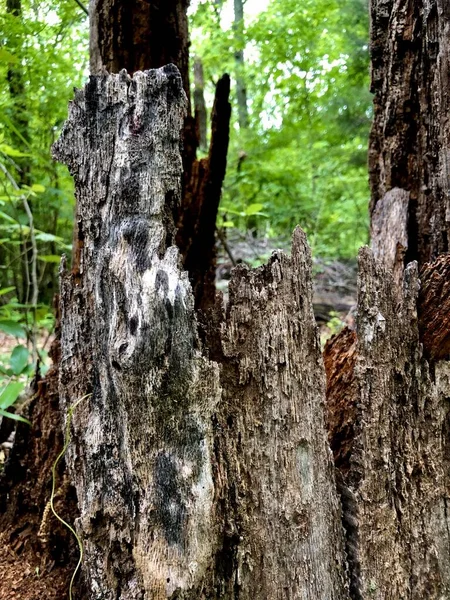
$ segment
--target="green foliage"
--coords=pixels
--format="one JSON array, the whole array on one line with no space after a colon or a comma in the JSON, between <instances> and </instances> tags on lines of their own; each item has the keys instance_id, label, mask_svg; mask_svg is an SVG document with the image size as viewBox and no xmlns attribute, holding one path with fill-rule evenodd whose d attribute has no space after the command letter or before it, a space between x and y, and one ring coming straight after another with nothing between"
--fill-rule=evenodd
<instances>
[{"instance_id":1,"label":"green foliage","mask_svg":"<svg viewBox=\"0 0 450 600\"><path fill-rule=\"evenodd\" d=\"M32 211L40 259L38 264L39 298L49 305L57 288L57 274L56 259L48 260L49 256L55 257L70 248L73 213L73 182L66 169L51 159L51 148L67 115L68 102L73 96L73 87L81 85L86 70L87 58L87 20L74 2L65 2L22 0L20 14L9 13L3 1L0 13L0 48L2 59L0 63L0 187L0 287L5 288L14 283L14 295L24 304L30 302L30 262L31 258L30 223L22 199L27 198Z\"/></svg>"},{"instance_id":2,"label":"green foliage","mask_svg":"<svg viewBox=\"0 0 450 600\"><path fill-rule=\"evenodd\" d=\"M24 384L20 382L9 382L3 389L0 394L0 416L7 417L16 420L25 422L29 422L23 417L14 413L9 412L7 409L11 407L16 401L19 395L24 388Z\"/></svg>"},{"instance_id":3,"label":"green foliage","mask_svg":"<svg viewBox=\"0 0 450 600\"><path fill-rule=\"evenodd\" d=\"M271 0L267 9L252 20L247 15L246 42L246 77L250 116L250 128L242 131L233 123L228 166L219 225L258 229L258 233L286 237L298 223L304 228L316 255L345 258L354 256L359 246L367 242L368 216L367 142L371 117L371 100L369 94L368 13L366 0ZM193 18L193 50L203 59L206 82L216 81L223 71L235 72L234 56L235 44L232 27L222 30L220 11L228 10L225 2L220 10L215 2L201 2ZM256 203L261 207L251 218L247 210ZM212 84L206 97L213 98ZM235 122L237 110L233 97Z\"/></svg>"},{"instance_id":4,"label":"green foliage","mask_svg":"<svg viewBox=\"0 0 450 600\"><path fill-rule=\"evenodd\" d=\"M57 289L57 268L62 253L70 250L73 214L73 182L66 169L52 161L51 148L67 115L68 102L73 96L73 87L81 84L85 74L87 61L87 20L74 2L22 0L19 11L8 12L6 2L1 2L0 19L0 165L0 333L17 338L16 346L8 342L0 355L0 415L20 421L28 421L9 410L19 398L39 359L42 365L46 353L39 349L38 337L53 327L53 317L49 306Z\"/></svg>"}]
</instances>

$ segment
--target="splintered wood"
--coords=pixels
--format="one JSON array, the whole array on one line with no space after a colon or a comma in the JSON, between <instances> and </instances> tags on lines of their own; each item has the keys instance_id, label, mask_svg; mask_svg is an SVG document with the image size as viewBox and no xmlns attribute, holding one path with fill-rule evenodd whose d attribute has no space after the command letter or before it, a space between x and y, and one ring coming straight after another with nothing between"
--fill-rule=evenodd
<instances>
[{"instance_id":1,"label":"splintered wood","mask_svg":"<svg viewBox=\"0 0 450 600\"><path fill-rule=\"evenodd\" d=\"M179 147L186 105L180 74L173 66L142 73L95 76L76 96L54 156L67 163L75 179L77 203L74 262L70 270L63 264L61 279L62 321L60 391L63 414L84 394L93 394L79 405L73 417L73 441L66 458L77 491L80 515L76 525L84 547L83 575L91 600L360 600L441 600L450 598L449 480L450 466L449 405L450 367L444 360L429 365L420 341L417 307L419 280L415 263L391 275L366 247L360 254L356 333L347 331L327 346L328 426L337 467L335 472L325 426L325 371L313 313L310 252L301 229L294 232L291 257L279 251L260 269L237 268L232 275L227 311L219 302L198 318L188 274L182 269L173 220L180 200L182 165ZM422 287L421 314L427 313L428 289L438 289L446 307L447 265L442 262ZM429 355L441 359L447 336L432 319L425 329L435 331L442 347L438 353L422 333ZM389 267L396 269L403 252L404 230L393 242ZM388 201L384 215L389 225L393 212Z\"/></svg>"}]
</instances>

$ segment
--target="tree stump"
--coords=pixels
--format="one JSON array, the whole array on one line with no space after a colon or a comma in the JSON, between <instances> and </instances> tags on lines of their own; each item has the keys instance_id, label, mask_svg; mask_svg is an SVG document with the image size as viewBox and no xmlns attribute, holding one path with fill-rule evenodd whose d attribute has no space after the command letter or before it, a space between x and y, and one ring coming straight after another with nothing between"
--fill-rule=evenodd
<instances>
[{"instance_id":1,"label":"tree stump","mask_svg":"<svg viewBox=\"0 0 450 600\"><path fill-rule=\"evenodd\" d=\"M226 598L231 599L302 598L348 600L344 539L331 459L324 423L324 372L312 305L311 260L303 232L295 232L291 259L277 253L267 266L254 271L241 268L231 281L231 298L225 318L215 311L213 361L199 338L193 296L187 273L181 269L178 249L173 244L175 230L173 220L180 199L182 167L179 145L186 103L180 75L173 65L143 73L94 76L71 104L69 118L53 153L67 163L75 179L77 202L75 256L70 272L64 264L61 275L62 322L60 382L61 405L65 416L82 397L73 416L72 444L66 459L77 491L80 513L77 528L85 549L84 574L91 599L117 600Z\"/></svg>"}]
</instances>

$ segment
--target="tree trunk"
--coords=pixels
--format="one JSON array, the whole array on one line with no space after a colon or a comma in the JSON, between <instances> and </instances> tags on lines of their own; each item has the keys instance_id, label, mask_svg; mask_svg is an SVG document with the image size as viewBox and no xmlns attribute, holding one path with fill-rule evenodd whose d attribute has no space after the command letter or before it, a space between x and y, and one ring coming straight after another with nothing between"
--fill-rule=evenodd
<instances>
[{"instance_id":1,"label":"tree trunk","mask_svg":"<svg viewBox=\"0 0 450 600\"><path fill-rule=\"evenodd\" d=\"M199 149L205 152L207 149L207 113L204 95L204 78L203 65L201 59L197 57L194 63L194 105L196 132Z\"/></svg>"},{"instance_id":2,"label":"tree trunk","mask_svg":"<svg viewBox=\"0 0 450 600\"><path fill-rule=\"evenodd\" d=\"M184 259L184 266L189 274L194 294L196 308L204 310L214 305L216 293L215 285L216 269L216 246L215 242L216 222L221 197L222 183L225 176L229 138L229 127L231 112L231 106L229 102L230 82L228 75L224 75L219 81L216 87L216 94L211 119L211 138L208 157L195 162L189 185L185 187L182 204L178 219L177 244Z\"/></svg>"},{"instance_id":3,"label":"tree trunk","mask_svg":"<svg viewBox=\"0 0 450 600\"><path fill-rule=\"evenodd\" d=\"M176 65L181 73L184 89L189 100L190 96L189 81L189 44L187 10L190 0L153 0L146 2L135 0L90 0L90 68L92 74L99 74L105 69L110 73L116 73L125 68L131 75L135 72L160 67L172 63Z\"/></svg>"},{"instance_id":4,"label":"tree trunk","mask_svg":"<svg viewBox=\"0 0 450 600\"><path fill-rule=\"evenodd\" d=\"M79 254L71 272L62 271L62 349L60 391L64 414L82 397L73 418L73 446L68 455L69 472L76 485L81 514L78 525L85 551L84 570L91 598L122 600L177 598L185 600L295 598L348 600L340 513L324 425L324 373L312 307L311 258L302 232L295 235L291 260L279 252L267 266L254 271L240 268L232 282L226 320L215 310L203 338L210 341L212 361L200 344L194 310L194 301L186 273L180 270L178 251L172 244L174 231L171 215L180 197L182 164L178 146L186 105L178 72L171 67L130 76L123 74L91 78L84 92L78 92L54 154L68 164L76 183Z\"/></svg>"},{"instance_id":5,"label":"tree trunk","mask_svg":"<svg viewBox=\"0 0 450 600\"><path fill-rule=\"evenodd\" d=\"M248 127L248 113L247 94L244 73L244 47L245 43L244 38L244 4L243 0L234 0L234 18L235 40L236 48L235 52L236 70L236 87L238 110L238 120L240 129L244 129Z\"/></svg>"},{"instance_id":6,"label":"tree trunk","mask_svg":"<svg viewBox=\"0 0 450 600\"><path fill-rule=\"evenodd\" d=\"M382 199L394 188L399 188L409 195L407 237L405 264L417 259L420 266L449 250L449 213L450 175L449 162L450 140L450 123L448 117L450 110L450 5L447 0L408 1L401 6L393 0L371 0L371 33L372 89L374 93L374 121L370 139L369 162L372 195L371 206L372 217ZM372 231L372 238L381 235L381 243L389 243L388 236Z\"/></svg>"},{"instance_id":7,"label":"tree trunk","mask_svg":"<svg viewBox=\"0 0 450 600\"><path fill-rule=\"evenodd\" d=\"M328 377L328 419L331 441L340 474L340 484L350 566L352 599L397 600L401 598L438 600L450 598L450 514L447 507L450 494L449 450L450 446L450 364L445 360L430 366L423 356L419 336L417 305L419 283L416 264L412 264L405 271L403 289L400 297L391 275L374 259L368 249L363 249L360 254L356 334L345 331L326 346L325 355Z\"/></svg>"},{"instance_id":8,"label":"tree trunk","mask_svg":"<svg viewBox=\"0 0 450 600\"><path fill-rule=\"evenodd\" d=\"M190 0L153 0L149 2L125 2L121 0L90 0L90 34L91 74L104 72L117 73L124 68L131 74L138 70L157 68L172 63L179 67L188 103L185 117L182 149L183 167L183 188L182 201L174 220L179 229L178 242L194 288L196 307L206 307L214 302L215 291L210 284L215 282L215 228L222 185L225 174L229 132L230 109L228 104L229 88L228 77L224 76L218 86L215 101L216 120L220 121L220 133L213 126L212 137L208 159L197 161L196 154L199 141L196 130L196 123L191 112L189 74L189 44L187 10ZM191 251L194 235L202 239L202 255ZM217 115L217 110L224 112Z\"/></svg>"}]
</instances>

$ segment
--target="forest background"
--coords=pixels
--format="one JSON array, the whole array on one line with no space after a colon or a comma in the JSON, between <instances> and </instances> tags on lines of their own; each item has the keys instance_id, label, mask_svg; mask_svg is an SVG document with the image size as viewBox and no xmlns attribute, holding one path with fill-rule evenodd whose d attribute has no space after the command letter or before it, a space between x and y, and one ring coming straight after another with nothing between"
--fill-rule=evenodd
<instances>
[{"instance_id":1,"label":"forest background","mask_svg":"<svg viewBox=\"0 0 450 600\"><path fill-rule=\"evenodd\" d=\"M228 237L274 238L272 247L285 246L296 223L306 231L314 255L325 260L355 260L358 248L368 240L368 207L367 143L372 115L372 100L369 92L368 11L367 0L271 0L265 3L244 2L244 19L235 8L240 2L210 0L191 3L190 16L192 97L196 100L204 96L209 115L216 82L225 71L232 75L232 121L228 165L217 226ZM88 17L77 0L51 1L6 0L0 14L0 331L17 339L13 347L1 353L0 372L2 379L0 414L5 414L20 394L39 357L46 362L37 338L53 327L52 299L58 288L58 267L62 253L70 254L73 223L73 182L66 168L51 159L51 144L58 138L75 87L82 87L88 75ZM203 139L199 149L206 152L208 140Z\"/></svg>"}]
</instances>

